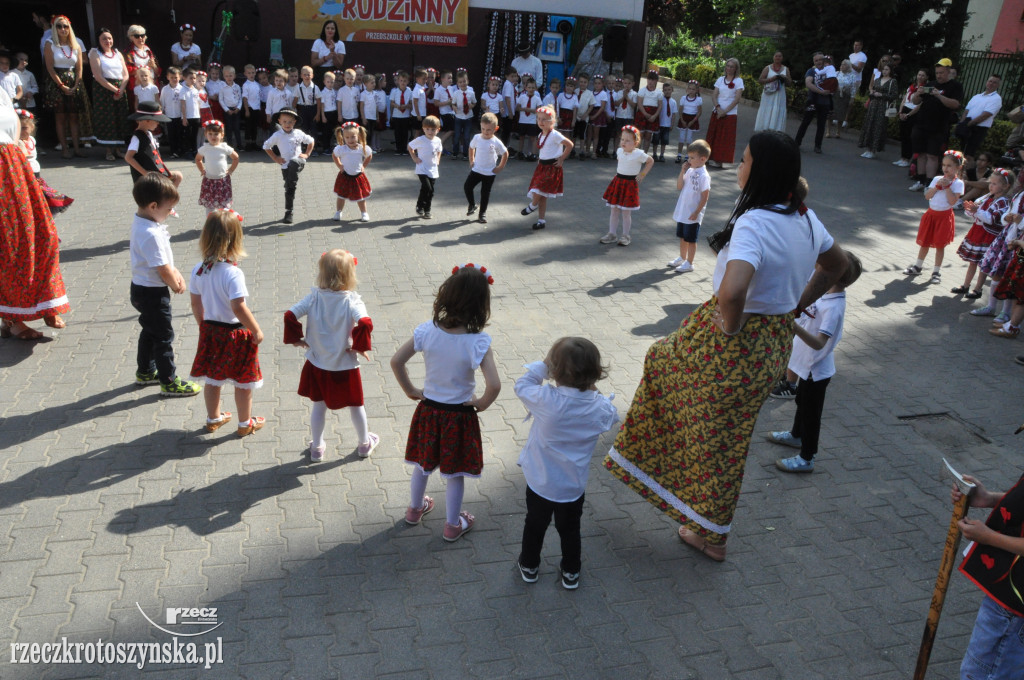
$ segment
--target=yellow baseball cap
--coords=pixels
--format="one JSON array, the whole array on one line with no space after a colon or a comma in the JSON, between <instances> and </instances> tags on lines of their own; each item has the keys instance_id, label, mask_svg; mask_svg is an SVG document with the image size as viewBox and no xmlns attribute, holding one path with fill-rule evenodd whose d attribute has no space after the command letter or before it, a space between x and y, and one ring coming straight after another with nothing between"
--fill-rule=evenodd
<instances>
[{"instance_id":1,"label":"yellow baseball cap","mask_svg":"<svg viewBox=\"0 0 1024 680\"><path fill-rule=\"evenodd\" d=\"M941 58L936 64L936 66L953 67L953 62L948 58Z\"/></svg>"}]
</instances>

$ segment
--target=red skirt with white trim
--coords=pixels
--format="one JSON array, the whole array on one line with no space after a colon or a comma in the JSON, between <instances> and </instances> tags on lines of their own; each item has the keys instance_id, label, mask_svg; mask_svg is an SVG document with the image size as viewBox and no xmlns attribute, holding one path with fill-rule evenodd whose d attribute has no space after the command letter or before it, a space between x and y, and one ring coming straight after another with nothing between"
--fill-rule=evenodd
<instances>
[{"instance_id":1,"label":"red skirt with white trim","mask_svg":"<svg viewBox=\"0 0 1024 680\"><path fill-rule=\"evenodd\" d=\"M335 410L347 407L364 405L364 399L359 368L337 371L331 371L320 369L307 360L302 370L298 390L298 394L313 401L323 401L328 409Z\"/></svg>"},{"instance_id":2,"label":"red skirt with white trim","mask_svg":"<svg viewBox=\"0 0 1024 680\"><path fill-rule=\"evenodd\" d=\"M557 127L559 131L572 131L574 126L575 116L575 109L565 109L560 111L559 119Z\"/></svg>"},{"instance_id":3,"label":"red skirt with white trim","mask_svg":"<svg viewBox=\"0 0 1024 680\"><path fill-rule=\"evenodd\" d=\"M538 163L531 179L527 196L532 198L533 194L550 198L561 197L563 194L563 168L554 164L548 164Z\"/></svg>"},{"instance_id":4,"label":"red skirt with white trim","mask_svg":"<svg viewBox=\"0 0 1024 680\"><path fill-rule=\"evenodd\" d=\"M190 375L193 379L203 379L206 384L215 386L230 384L242 389L252 389L261 387L263 382L258 357L258 346L253 340L252 333L244 327L205 321L200 326L199 342Z\"/></svg>"},{"instance_id":5,"label":"red skirt with white trim","mask_svg":"<svg viewBox=\"0 0 1024 680\"><path fill-rule=\"evenodd\" d=\"M627 178L617 175L609 185L603 195L606 206L626 210L639 210L639 187L635 178Z\"/></svg>"},{"instance_id":6,"label":"red skirt with white trim","mask_svg":"<svg viewBox=\"0 0 1024 680\"><path fill-rule=\"evenodd\" d=\"M357 175L350 175L343 170L338 173L334 187L334 192L337 198L345 200L350 200L359 201L363 200L371 195L371 187L364 173L360 173Z\"/></svg>"},{"instance_id":7,"label":"red skirt with white trim","mask_svg":"<svg viewBox=\"0 0 1024 680\"><path fill-rule=\"evenodd\" d=\"M658 117L655 117L654 120L648 120L647 115L653 114L657 111L658 107L654 106L645 106L637 109L634 120L634 124L641 132L648 131L658 132L660 128L660 122Z\"/></svg>"},{"instance_id":8,"label":"red skirt with white trim","mask_svg":"<svg viewBox=\"0 0 1024 680\"><path fill-rule=\"evenodd\" d=\"M955 236L955 216L953 210L937 211L929 208L922 217L920 221L918 234L916 240L917 245L924 247L943 248L951 243Z\"/></svg>"},{"instance_id":9,"label":"red skirt with white trim","mask_svg":"<svg viewBox=\"0 0 1024 680\"><path fill-rule=\"evenodd\" d=\"M957 251L962 260L969 262L980 263L984 257L989 247L997 236L986 229L982 224L975 222L970 229Z\"/></svg>"},{"instance_id":10,"label":"red skirt with white trim","mask_svg":"<svg viewBox=\"0 0 1024 680\"><path fill-rule=\"evenodd\" d=\"M589 124L594 127L603 127L607 126L607 114L602 105L602 107L598 112L598 113L591 118Z\"/></svg>"},{"instance_id":11,"label":"red skirt with white trim","mask_svg":"<svg viewBox=\"0 0 1024 680\"><path fill-rule=\"evenodd\" d=\"M406 462L419 466L424 472L429 473L438 467L443 477L462 476L478 477L482 474L483 461L480 429L477 413L470 411L452 411L436 407L421 401L416 407L409 432L405 457Z\"/></svg>"}]
</instances>

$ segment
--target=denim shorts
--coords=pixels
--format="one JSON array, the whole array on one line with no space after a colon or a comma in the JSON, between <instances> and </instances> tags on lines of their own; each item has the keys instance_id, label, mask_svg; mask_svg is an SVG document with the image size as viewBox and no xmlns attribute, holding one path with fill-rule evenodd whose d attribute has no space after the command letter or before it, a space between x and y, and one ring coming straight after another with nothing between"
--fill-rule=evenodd
<instances>
[{"instance_id":1,"label":"denim shorts","mask_svg":"<svg viewBox=\"0 0 1024 680\"><path fill-rule=\"evenodd\" d=\"M700 226L700 223L677 223L676 236L687 243L694 243L696 242Z\"/></svg>"},{"instance_id":2,"label":"denim shorts","mask_svg":"<svg viewBox=\"0 0 1024 680\"><path fill-rule=\"evenodd\" d=\"M960 669L960 680L1018 680L1024 667L1024 617L1017 616L1002 607L987 595L979 608L976 621L967 650Z\"/></svg>"}]
</instances>

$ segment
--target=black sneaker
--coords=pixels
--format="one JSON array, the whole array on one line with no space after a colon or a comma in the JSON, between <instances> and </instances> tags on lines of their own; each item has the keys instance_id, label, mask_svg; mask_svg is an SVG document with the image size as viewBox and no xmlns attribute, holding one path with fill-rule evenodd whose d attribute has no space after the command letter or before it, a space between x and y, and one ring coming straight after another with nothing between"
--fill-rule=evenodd
<instances>
[{"instance_id":1,"label":"black sneaker","mask_svg":"<svg viewBox=\"0 0 1024 680\"><path fill-rule=\"evenodd\" d=\"M563 588L570 590L578 589L579 583L580 573L571 573L567 572L563 569L561 569L561 580Z\"/></svg>"},{"instance_id":2,"label":"black sneaker","mask_svg":"<svg viewBox=\"0 0 1024 680\"><path fill-rule=\"evenodd\" d=\"M482 212L478 217L477 222L483 224L487 224L487 220L485 215Z\"/></svg>"},{"instance_id":3,"label":"black sneaker","mask_svg":"<svg viewBox=\"0 0 1024 680\"><path fill-rule=\"evenodd\" d=\"M796 395L796 386L792 385L785 378L781 378L775 388L770 392L770 396L774 398L785 399L794 399Z\"/></svg>"},{"instance_id":4,"label":"black sneaker","mask_svg":"<svg viewBox=\"0 0 1024 680\"><path fill-rule=\"evenodd\" d=\"M473 204L468 207L467 212L467 216L473 215L477 210L477 205Z\"/></svg>"},{"instance_id":5,"label":"black sneaker","mask_svg":"<svg viewBox=\"0 0 1024 680\"><path fill-rule=\"evenodd\" d=\"M416 209L416 213L418 216L422 216L424 213L424 211L422 207L417 207Z\"/></svg>"},{"instance_id":6,"label":"black sneaker","mask_svg":"<svg viewBox=\"0 0 1024 680\"><path fill-rule=\"evenodd\" d=\"M432 214L428 211L424 211L422 217L424 219L428 219L426 220L432 219Z\"/></svg>"},{"instance_id":7,"label":"black sneaker","mask_svg":"<svg viewBox=\"0 0 1024 680\"><path fill-rule=\"evenodd\" d=\"M545 228L546 226L546 222L544 221L538 221L532 225L532 229L535 230L540 230Z\"/></svg>"},{"instance_id":8,"label":"black sneaker","mask_svg":"<svg viewBox=\"0 0 1024 680\"><path fill-rule=\"evenodd\" d=\"M135 384L140 386L158 384L159 382L157 371L147 372L139 372L137 371L135 375Z\"/></svg>"},{"instance_id":9,"label":"black sneaker","mask_svg":"<svg viewBox=\"0 0 1024 680\"><path fill-rule=\"evenodd\" d=\"M284 216L281 221L285 224L289 224L293 223L293 215L292 211L286 211Z\"/></svg>"},{"instance_id":10,"label":"black sneaker","mask_svg":"<svg viewBox=\"0 0 1024 680\"><path fill-rule=\"evenodd\" d=\"M538 579L538 568L530 569L523 567L519 559L517 559L516 565L524 582L529 583L535 583Z\"/></svg>"}]
</instances>

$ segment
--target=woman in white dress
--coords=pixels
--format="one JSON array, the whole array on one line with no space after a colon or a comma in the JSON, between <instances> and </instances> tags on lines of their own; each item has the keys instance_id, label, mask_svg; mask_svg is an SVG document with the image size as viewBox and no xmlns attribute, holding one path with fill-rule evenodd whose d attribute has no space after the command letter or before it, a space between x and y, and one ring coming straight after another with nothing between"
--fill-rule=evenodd
<instances>
[{"instance_id":1,"label":"woman in white dress","mask_svg":"<svg viewBox=\"0 0 1024 680\"><path fill-rule=\"evenodd\" d=\"M754 128L755 132L768 129L772 130L785 131L787 110L787 99L786 86L791 85L792 80L787 67L782 63L783 57L782 52L775 52L773 62L765 67L759 77L759 81L763 87L762 97L756 118Z\"/></svg>"}]
</instances>

